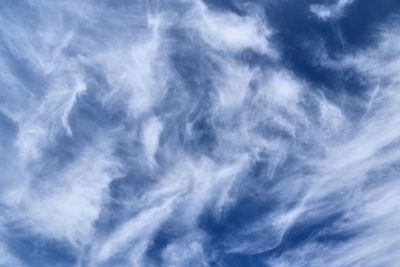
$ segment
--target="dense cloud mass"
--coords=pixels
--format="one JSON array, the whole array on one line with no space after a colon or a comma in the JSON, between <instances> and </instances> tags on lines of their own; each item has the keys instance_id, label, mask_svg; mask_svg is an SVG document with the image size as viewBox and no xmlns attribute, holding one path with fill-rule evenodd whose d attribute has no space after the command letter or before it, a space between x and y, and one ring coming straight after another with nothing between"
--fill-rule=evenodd
<instances>
[{"instance_id":1,"label":"dense cloud mass","mask_svg":"<svg viewBox=\"0 0 400 267\"><path fill-rule=\"evenodd\" d=\"M400 43L400 3L396 0L369 1L353 0L320 1L314 0L257 1L181 0L104 0L98 1L0 0L0 267L87 266L183 267L202 266L233 267L354 267L400 267Z\"/></svg>"}]
</instances>

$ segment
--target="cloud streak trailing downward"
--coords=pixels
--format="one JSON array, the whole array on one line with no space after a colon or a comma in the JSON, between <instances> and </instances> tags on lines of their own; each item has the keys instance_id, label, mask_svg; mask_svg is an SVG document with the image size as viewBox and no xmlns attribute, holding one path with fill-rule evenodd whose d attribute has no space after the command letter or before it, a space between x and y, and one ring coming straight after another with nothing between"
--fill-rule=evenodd
<instances>
[{"instance_id":1,"label":"cloud streak trailing downward","mask_svg":"<svg viewBox=\"0 0 400 267\"><path fill-rule=\"evenodd\" d=\"M236 1L226 6L197 0L154 1L1 1L0 9L0 266L338 266L398 266L400 262L400 182L399 178L400 98L400 29L396 16L375 24L370 44L334 52L323 46L309 51L312 67L347 78L335 83L318 83L291 64L279 34L284 31L264 10L285 8L279 4ZM339 20L346 15L345 8L356 1L339 1L328 5L306 3L302 16L311 12L320 18L319 25L332 18Z\"/></svg>"}]
</instances>

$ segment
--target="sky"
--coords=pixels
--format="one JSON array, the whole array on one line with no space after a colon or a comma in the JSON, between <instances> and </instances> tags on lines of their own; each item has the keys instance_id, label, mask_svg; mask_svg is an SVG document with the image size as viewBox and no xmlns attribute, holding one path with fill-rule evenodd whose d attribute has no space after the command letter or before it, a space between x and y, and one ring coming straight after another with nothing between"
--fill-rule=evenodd
<instances>
[{"instance_id":1,"label":"sky","mask_svg":"<svg viewBox=\"0 0 400 267\"><path fill-rule=\"evenodd\" d=\"M0 267L278 267L399 267L400 261L400 0L67 0L2 0L0 4Z\"/></svg>"}]
</instances>

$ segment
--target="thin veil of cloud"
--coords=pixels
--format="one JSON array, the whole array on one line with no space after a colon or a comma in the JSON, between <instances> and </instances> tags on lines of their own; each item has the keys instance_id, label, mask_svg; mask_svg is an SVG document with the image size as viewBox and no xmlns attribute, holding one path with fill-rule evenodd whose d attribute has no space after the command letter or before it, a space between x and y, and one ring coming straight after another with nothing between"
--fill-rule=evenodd
<instances>
[{"instance_id":1,"label":"thin veil of cloud","mask_svg":"<svg viewBox=\"0 0 400 267\"><path fill-rule=\"evenodd\" d=\"M320 19L324 21L332 19L336 19L342 17L347 7L355 2L355 0L337 0L336 3L328 5L316 4L314 4L310 5L310 11L316 16Z\"/></svg>"},{"instance_id":2,"label":"thin veil of cloud","mask_svg":"<svg viewBox=\"0 0 400 267\"><path fill-rule=\"evenodd\" d=\"M352 95L349 88L333 93L292 69L279 42L279 31L256 3L239 6L240 11L218 8L199 0L155 1L22 1L17 4L0 3L0 128L0 173L0 266L230 266L229 259L256 259L267 266L398 266L400 245L399 226L400 184L398 180L400 102L399 27L385 25L381 27L375 44L331 58L328 53L313 54L320 65L331 70L352 70L365 88L361 96ZM310 11L322 20L339 19L353 1L339 1L331 5L311 5ZM306 232L308 237L298 243L294 241Z\"/></svg>"}]
</instances>

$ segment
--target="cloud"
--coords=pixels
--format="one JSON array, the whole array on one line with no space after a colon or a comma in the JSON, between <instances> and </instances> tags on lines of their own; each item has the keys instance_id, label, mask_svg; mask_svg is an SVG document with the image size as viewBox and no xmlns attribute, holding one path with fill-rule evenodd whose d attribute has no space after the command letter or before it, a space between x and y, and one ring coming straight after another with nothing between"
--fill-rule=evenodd
<instances>
[{"instance_id":1,"label":"cloud","mask_svg":"<svg viewBox=\"0 0 400 267\"><path fill-rule=\"evenodd\" d=\"M162 124L156 117L152 117L144 124L144 128L142 134L143 141L142 141L144 145L146 154L147 156L147 160L150 164L154 164L154 158L155 154L157 151L159 143L159 137L162 130L163 125Z\"/></svg>"},{"instance_id":2,"label":"cloud","mask_svg":"<svg viewBox=\"0 0 400 267\"><path fill-rule=\"evenodd\" d=\"M201 1L195 1L195 4L192 10L186 15L185 19L189 24L188 26L201 34L202 40L216 50L231 52L237 52L244 49L252 49L261 53L274 53L268 40L272 33L271 29L266 24L265 19L258 14L249 14L246 16L239 16L235 14L226 12L217 12L210 9Z\"/></svg>"},{"instance_id":3,"label":"cloud","mask_svg":"<svg viewBox=\"0 0 400 267\"><path fill-rule=\"evenodd\" d=\"M316 4L312 4L310 7L310 11L320 19L324 21L331 19L335 19L339 18L343 16L346 8L354 2L354 0L337 0L335 4L327 5Z\"/></svg>"},{"instance_id":4,"label":"cloud","mask_svg":"<svg viewBox=\"0 0 400 267\"><path fill-rule=\"evenodd\" d=\"M0 246L0 264L4 266L24 266L23 264L10 253L7 250L7 249L2 246Z\"/></svg>"},{"instance_id":5,"label":"cloud","mask_svg":"<svg viewBox=\"0 0 400 267\"><path fill-rule=\"evenodd\" d=\"M127 250L130 258L130 263L134 266L144 266L145 263L143 259L146 250L154 237L154 235L161 225L168 217L171 213L176 196L171 196L171 197L164 199L161 205L149 208L140 213L129 221L124 223L108 238L102 242L98 249L93 252L93 266L98 266L98 263L101 263L118 253L121 253ZM133 247L128 246L133 244Z\"/></svg>"},{"instance_id":6,"label":"cloud","mask_svg":"<svg viewBox=\"0 0 400 267\"><path fill-rule=\"evenodd\" d=\"M397 203L396 196L399 189L395 173L400 155L397 152L399 133L394 126L398 123L398 100L396 93L398 86L397 64L391 64L392 60L397 62L397 57L387 57L387 45L391 44L392 49L397 49L397 45L391 42L397 38L397 28L392 28L389 34L386 30L381 33L378 43L354 54L345 55L342 61L330 61L330 66L338 68L351 68L364 76L369 89L365 94L371 98L364 101L365 109L365 115L360 115L361 120L352 124L353 128L349 135L342 136L337 144L322 144L327 148L325 157L321 158L314 167L318 174L307 178L313 181L313 185L298 206L302 210L296 220L300 223L308 223L325 218L334 213L341 214L340 219L334 220L310 238L305 244L285 252L280 256L269 260L273 266L318 266L326 264L330 266L348 266L352 265L375 266L383 265L388 266L396 266L399 259L395 252L399 247L400 241L395 233L400 217L396 215ZM336 235L349 236L341 242L333 243L323 243L321 239ZM382 64L384 59L388 64ZM380 89L376 90L378 85Z\"/></svg>"},{"instance_id":7,"label":"cloud","mask_svg":"<svg viewBox=\"0 0 400 267\"><path fill-rule=\"evenodd\" d=\"M200 266L205 267L210 266L207 261L204 251L202 242L204 242L204 237L200 234L193 233L189 236L183 237L183 238L173 243L169 244L163 253L163 257L165 261L165 266L185 266L189 265Z\"/></svg>"},{"instance_id":8,"label":"cloud","mask_svg":"<svg viewBox=\"0 0 400 267\"><path fill-rule=\"evenodd\" d=\"M94 221L98 218L104 196L106 196L109 182L117 175L118 167L118 163L113 161L109 154L101 155L109 149L102 147L101 152L93 151L83 152L82 156L78 158L76 163L72 163L70 167L66 166L64 170L57 173L57 177L51 177L50 181L43 177L44 182L38 182L40 186L28 192L22 205L29 219L26 221L33 221L33 226L34 230L46 235L51 235L55 237L62 237L73 242L79 243L90 237L91 232Z\"/></svg>"},{"instance_id":9,"label":"cloud","mask_svg":"<svg viewBox=\"0 0 400 267\"><path fill-rule=\"evenodd\" d=\"M279 32L261 11L263 6L255 4L238 7L239 11L213 7L201 1L185 1L172 2L142 1L121 4L113 1L23 2L18 5L0 4L1 75L0 126L9 129L1 133L1 185L0 208L5 211L0 222L0 264L32 266L36 263L84 266L231 266L226 262L235 257L256 258L273 266L379 266L395 266L400 242L396 235L399 185L396 178L398 159L399 117L397 89L399 84L398 31L395 27L382 28L378 43L334 59L324 54L320 65L337 70L353 70L367 89L359 98L346 91L339 93L317 86L285 63L286 51L280 49L275 34ZM331 5L311 5L311 11L323 20L339 18L353 1L339 1ZM19 242L34 251L32 258L26 259L18 247ZM56 241L64 246L56 256L48 249ZM44 244L45 253L37 253L39 243ZM12 235L17 227L22 235ZM363 107L355 112L349 106Z\"/></svg>"}]
</instances>

